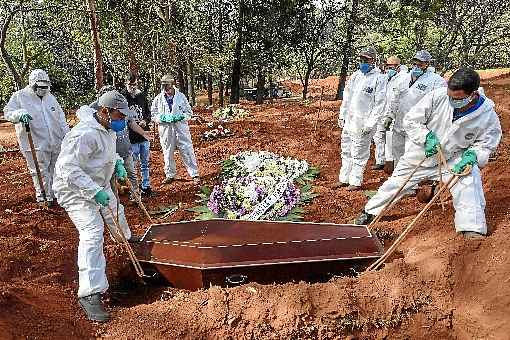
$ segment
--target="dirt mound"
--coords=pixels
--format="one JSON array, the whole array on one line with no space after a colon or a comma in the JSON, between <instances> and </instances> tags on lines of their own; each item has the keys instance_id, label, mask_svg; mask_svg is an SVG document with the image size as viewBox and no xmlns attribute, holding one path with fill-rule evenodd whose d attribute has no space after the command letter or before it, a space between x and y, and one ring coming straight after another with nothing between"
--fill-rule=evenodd
<instances>
[{"instance_id":1,"label":"dirt mound","mask_svg":"<svg viewBox=\"0 0 510 340\"><path fill-rule=\"evenodd\" d=\"M454 233L452 208L433 207L400 248L394 259L379 271L346 278L333 278L326 283L308 284L303 282L264 286L253 283L230 289L215 287L203 291L189 292L174 289L144 287L129 279L129 264L123 250L106 238L105 251L111 288L107 303L115 318L105 325L88 323L76 303L77 275L76 261L77 233L63 209L42 212L32 201L32 184L19 151L6 153L0 163L0 312L0 338L79 339L99 336L108 338L197 339L340 339L346 338L381 339L508 339L510 303L510 252L508 248L510 213L509 137L505 134L496 157L483 171L490 236L482 241L467 241ZM236 134L232 138L209 142L201 141L199 137L208 127L195 121L191 126L202 177L207 185L215 184L221 160L241 150L267 150L304 159L321 168L321 174L315 184L319 197L308 207L305 216L307 221L349 223L362 209L367 199L363 192L350 193L340 189L331 189L338 175L340 130L335 125L340 102L329 101L300 103L277 100L274 105L243 105L253 114L247 120L225 124ZM163 176L161 152L157 142L152 153L153 187L159 195L145 201L149 209L177 203L181 208L167 221L177 221L194 217L185 208L194 206L196 190L179 160L177 181L169 186L159 186ZM413 198L406 198L373 230L385 239L387 247L423 206ZM505 132L509 130L510 96L510 78L498 80L497 86L486 86L487 94L495 100ZM145 230L146 222L138 209L124 201L130 226L138 234ZM366 190L376 190L385 179L381 173L367 170ZM13 131L2 126L0 137L2 145L15 145ZM210 111L203 111L199 114L211 121ZM335 89L333 80L329 78L324 81Z\"/></svg>"}]
</instances>

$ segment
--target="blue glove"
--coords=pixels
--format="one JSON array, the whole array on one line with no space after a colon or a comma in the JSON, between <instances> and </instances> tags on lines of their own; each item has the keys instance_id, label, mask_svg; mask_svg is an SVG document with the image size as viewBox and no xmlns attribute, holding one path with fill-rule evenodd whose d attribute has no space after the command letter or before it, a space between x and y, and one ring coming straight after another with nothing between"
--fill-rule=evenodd
<instances>
[{"instance_id":1,"label":"blue glove","mask_svg":"<svg viewBox=\"0 0 510 340\"><path fill-rule=\"evenodd\" d=\"M116 162L115 167L115 173L118 179L119 178L121 180L125 180L127 177L127 172L124 166L124 162L122 160L118 159Z\"/></svg>"},{"instance_id":2,"label":"blue glove","mask_svg":"<svg viewBox=\"0 0 510 340\"><path fill-rule=\"evenodd\" d=\"M31 115L27 113L23 113L19 118L19 122L20 122L25 125L28 125L30 121L31 120L33 119Z\"/></svg>"},{"instance_id":3,"label":"blue glove","mask_svg":"<svg viewBox=\"0 0 510 340\"><path fill-rule=\"evenodd\" d=\"M105 207L109 205L110 198L108 194L103 190L100 190L94 197L95 202Z\"/></svg>"}]
</instances>

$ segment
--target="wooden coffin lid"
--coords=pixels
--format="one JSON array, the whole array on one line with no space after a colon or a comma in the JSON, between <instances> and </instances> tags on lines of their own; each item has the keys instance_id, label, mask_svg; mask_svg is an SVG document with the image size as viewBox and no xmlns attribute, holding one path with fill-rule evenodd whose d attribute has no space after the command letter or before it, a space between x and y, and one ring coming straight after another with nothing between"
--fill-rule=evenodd
<instances>
[{"instance_id":1,"label":"wooden coffin lid","mask_svg":"<svg viewBox=\"0 0 510 340\"><path fill-rule=\"evenodd\" d=\"M365 226L309 223L254 221L245 221L216 219L207 221L195 221L155 225L149 228L144 236L138 253L141 261L202 269L224 268L245 266L322 261L363 258L373 258L381 256L382 248L379 242Z\"/></svg>"}]
</instances>

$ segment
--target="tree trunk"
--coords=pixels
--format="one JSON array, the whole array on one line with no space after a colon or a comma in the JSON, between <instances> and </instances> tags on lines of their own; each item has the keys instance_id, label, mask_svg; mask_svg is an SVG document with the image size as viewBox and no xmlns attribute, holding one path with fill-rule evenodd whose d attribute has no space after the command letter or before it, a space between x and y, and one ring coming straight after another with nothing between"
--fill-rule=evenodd
<instances>
[{"instance_id":1,"label":"tree trunk","mask_svg":"<svg viewBox=\"0 0 510 340\"><path fill-rule=\"evenodd\" d=\"M219 92L219 103L220 107L224 107L224 87L225 89L223 78L223 73L220 73L219 78L218 90Z\"/></svg>"},{"instance_id":2,"label":"tree trunk","mask_svg":"<svg viewBox=\"0 0 510 340\"><path fill-rule=\"evenodd\" d=\"M237 28L237 33L238 35L235 48L234 56L234 60L232 69L230 99L230 104L238 104L240 95L240 84L242 47L242 29L243 25L244 17L243 13L244 9L243 1L241 0L239 7L239 20Z\"/></svg>"},{"instance_id":3,"label":"tree trunk","mask_svg":"<svg viewBox=\"0 0 510 340\"><path fill-rule=\"evenodd\" d=\"M355 20L356 20L358 9L358 0L352 0L352 7L349 20L348 21L346 40L343 50L343 57L338 86L337 90L336 99L339 100L343 99L343 94L347 77L348 67L349 69L350 57L352 52L353 36L353 32L355 28L356 24Z\"/></svg>"},{"instance_id":4,"label":"tree trunk","mask_svg":"<svg viewBox=\"0 0 510 340\"><path fill-rule=\"evenodd\" d=\"M194 65L192 60L189 60L187 64L188 82L188 87L189 101L192 108L195 104L195 82L194 69Z\"/></svg>"},{"instance_id":5,"label":"tree trunk","mask_svg":"<svg viewBox=\"0 0 510 340\"><path fill-rule=\"evenodd\" d=\"M309 86L309 81L313 66L309 65L307 65L307 69L305 73L303 84L302 99L305 100L307 99L308 88Z\"/></svg>"},{"instance_id":6,"label":"tree trunk","mask_svg":"<svg viewBox=\"0 0 510 340\"><path fill-rule=\"evenodd\" d=\"M213 105L213 78L211 74L209 73L208 72L207 79L207 85L208 101L209 105Z\"/></svg>"},{"instance_id":7,"label":"tree trunk","mask_svg":"<svg viewBox=\"0 0 510 340\"><path fill-rule=\"evenodd\" d=\"M0 52L2 59L8 70L15 85L15 89L19 91L22 87L22 80L10 56L5 47L5 44L9 27L16 13L15 11L11 11L4 19L0 32Z\"/></svg>"},{"instance_id":8,"label":"tree trunk","mask_svg":"<svg viewBox=\"0 0 510 340\"><path fill-rule=\"evenodd\" d=\"M95 83L96 91L100 90L104 83L104 77L103 66L102 53L100 43L100 37L99 32L98 21L96 13L96 0L86 0L89 12L90 31L92 39L94 55L95 71Z\"/></svg>"},{"instance_id":9,"label":"tree trunk","mask_svg":"<svg viewBox=\"0 0 510 340\"><path fill-rule=\"evenodd\" d=\"M264 93L265 77L263 72L261 68L259 68L257 74L257 91L256 104L258 105L263 104L264 98Z\"/></svg>"},{"instance_id":10,"label":"tree trunk","mask_svg":"<svg viewBox=\"0 0 510 340\"><path fill-rule=\"evenodd\" d=\"M272 72L270 72L269 77L269 93L270 103L273 104L274 102L273 93L274 89L273 84Z\"/></svg>"},{"instance_id":11,"label":"tree trunk","mask_svg":"<svg viewBox=\"0 0 510 340\"><path fill-rule=\"evenodd\" d=\"M178 66L177 75L177 77L178 87L180 91L184 93L184 84L185 82L184 77L184 73L180 66L179 68Z\"/></svg>"}]
</instances>

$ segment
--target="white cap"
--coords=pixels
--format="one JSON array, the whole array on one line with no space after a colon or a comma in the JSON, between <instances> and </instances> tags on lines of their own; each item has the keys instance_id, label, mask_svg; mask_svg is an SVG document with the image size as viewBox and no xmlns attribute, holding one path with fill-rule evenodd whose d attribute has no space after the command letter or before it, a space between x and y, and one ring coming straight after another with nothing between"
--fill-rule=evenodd
<instances>
[{"instance_id":1,"label":"white cap","mask_svg":"<svg viewBox=\"0 0 510 340\"><path fill-rule=\"evenodd\" d=\"M44 70L40 69L35 69L30 73L29 80L29 85L32 86L36 84L37 83L44 86L49 86L50 84L50 80L48 75Z\"/></svg>"}]
</instances>

